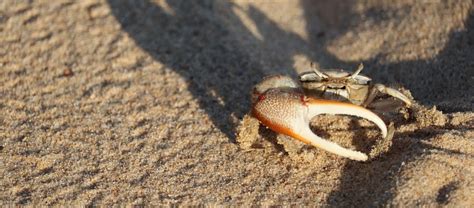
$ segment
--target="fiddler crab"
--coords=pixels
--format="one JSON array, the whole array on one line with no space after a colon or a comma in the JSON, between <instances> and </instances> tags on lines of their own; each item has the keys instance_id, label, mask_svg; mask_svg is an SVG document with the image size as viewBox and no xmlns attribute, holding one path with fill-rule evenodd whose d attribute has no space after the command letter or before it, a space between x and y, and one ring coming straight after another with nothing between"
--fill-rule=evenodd
<instances>
[{"instance_id":1,"label":"fiddler crab","mask_svg":"<svg viewBox=\"0 0 474 208\"><path fill-rule=\"evenodd\" d=\"M363 107L368 105L379 91L384 92L401 99L409 105L411 103L409 99L396 90L379 85L370 85L370 78L358 74L362 69L362 65L354 74L329 72L323 73L316 69L312 72L304 73L299 76L301 84L288 76L280 75L276 75L265 78L253 88L251 95L252 107L250 114L252 117L268 128L280 134L284 134L302 142L322 149L329 152L351 159L365 162L368 158L367 154L357 151L345 148L335 143L320 137L314 133L310 128L310 120L314 117L321 114L329 114L336 115L338 114L356 116L366 119L374 123L381 131L383 138L393 137L394 128L392 122L388 127L380 117L371 111ZM336 94L345 98L351 102L344 102L330 99L322 95L326 93L331 94ZM319 98L307 95L314 92L321 93Z\"/></svg>"}]
</instances>

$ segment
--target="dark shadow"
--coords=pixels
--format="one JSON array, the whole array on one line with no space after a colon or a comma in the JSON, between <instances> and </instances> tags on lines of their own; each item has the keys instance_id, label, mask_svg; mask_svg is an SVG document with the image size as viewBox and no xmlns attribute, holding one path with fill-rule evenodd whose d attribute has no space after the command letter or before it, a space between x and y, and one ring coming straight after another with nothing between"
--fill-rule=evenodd
<instances>
[{"instance_id":1,"label":"dark shadow","mask_svg":"<svg viewBox=\"0 0 474 208\"><path fill-rule=\"evenodd\" d=\"M310 47L298 47L294 46L295 41L301 45L307 45L305 41L298 36L280 29L276 24L255 8L251 7L246 10L251 19L260 23L257 29L265 36L263 40L258 39L250 32L233 11L233 9L243 9L225 1L208 0L204 1L185 1L179 0L167 1L168 10L147 0L143 1L123 0L108 0L110 6L114 15L123 28L135 41L142 48L157 60L182 76L188 83L188 89L213 121L214 125L227 135L230 140L234 141L234 130L236 123L250 108L249 93L253 85L267 75L275 73L296 73L292 70L293 56L298 53L309 54L314 58L321 54L313 53ZM279 50L278 58L266 61L271 66L263 66L259 63L266 58L264 53ZM253 48L266 48L259 52L251 53ZM274 67L281 70L263 70L263 67ZM250 44L245 46L241 45L241 39ZM279 45L279 48L274 48L276 42L288 45ZM326 53L319 49L319 53ZM328 60L333 58L323 58Z\"/></svg>"},{"instance_id":2,"label":"dark shadow","mask_svg":"<svg viewBox=\"0 0 474 208\"><path fill-rule=\"evenodd\" d=\"M110 6L114 15L122 27L135 42L155 59L183 77L187 81L189 91L211 118L214 125L227 135L230 140L234 141L234 129L237 123L249 109L250 105L249 93L253 85L271 73L295 73L292 69L294 55L303 54L324 68L339 68L354 69L359 62L341 61L325 49L329 42L354 29L363 21L383 22L387 19L397 17L404 12L370 10L363 18L351 12L354 4L344 0L328 1L319 1L301 0L309 36L308 42L295 34L285 31L255 7L244 9L225 1L210 0L198 1L172 0L166 1L168 9L146 0L141 1L129 0L108 0ZM435 59L427 60L405 61L393 64L380 63L379 59L383 54L367 60L362 60L366 67L364 73L378 81L389 85L400 83L411 91L416 100L425 105L438 105L444 112L473 111L473 102L474 44L474 16L470 14L465 31L453 32L444 48ZM403 165L419 158L428 150L435 148L420 141L397 139L405 135L395 134L395 138L391 151L374 161L367 163L350 161L344 166L340 186L328 196L329 205L338 206L383 206L393 199L393 189L396 185L396 178ZM254 22L263 39L254 36L235 13L234 9L243 10ZM265 54L278 50L277 59L267 60ZM367 144L357 144L355 145L367 150ZM438 150L452 154L456 153L445 150ZM409 7L402 9L409 11ZM253 53L253 49L260 51Z\"/></svg>"},{"instance_id":3,"label":"dark shadow","mask_svg":"<svg viewBox=\"0 0 474 208\"><path fill-rule=\"evenodd\" d=\"M394 64L379 64L376 59L362 61L367 65L384 70L368 70L368 74L376 80L397 80L410 90L418 102L427 105L438 105L438 108L445 112L468 111L473 111L473 98L474 52L474 14L471 13L466 22L466 30L461 32L454 32L450 35L448 43L434 60L422 60L402 62ZM438 154L465 155L457 151L442 149L427 144L419 140L401 140L400 138L412 137L421 138L433 138L435 134L439 134L443 132L429 127L415 132L403 134L396 134L393 145L389 152L380 158L369 163L362 163L350 161L344 166L340 186L329 195L328 201L330 206L343 207L352 207L355 203L359 207L373 207L386 206L394 197L393 189L396 185L396 179L402 167L407 164L433 152L441 152ZM384 71L396 72L392 78L382 77L388 74ZM405 78L402 74L410 74L410 79ZM354 144L360 148L367 144ZM438 197L441 202L445 201L443 197Z\"/></svg>"},{"instance_id":4,"label":"dark shadow","mask_svg":"<svg viewBox=\"0 0 474 208\"><path fill-rule=\"evenodd\" d=\"M389 85L401 85L410 90L415 99L423 105L437 105L440 110L447 112L470 111L474 110L474 54L474 21L472 11L465 24L466 30L452 32L447 43L442 51L433 59L423 59L411 61L404 61L391 64L381 63L380 60L387 54L380 54L373 58L361 61L365 66L363 74L368 75L377 81ZM326 1L301 0L307 23L307 30L311 34L309 43L316 50L324 50L329 42L348 32L357 33L357 29L365 22L371 22L376 25L390 19L403 20L405 14L409 14L412 8L409 4L396 10L377 8L370 9L364 14L355 14L352 9L353 5L344 0ZM335 63L341 65L331 65L332 68L341 68L350 66L346 69L353 69L359 62L348 62L336 61ZM331 55L318 56L317 62L327 62L327 58L331 59ZM334 64L333 60L328 62ZM390 47L382 45L381 47Z\"/></svg>"},{"instance_id":5,"label":"dark shadow","mask_svg":"<svg viewBox=\"0 0 474 208\"><path fill-rule=\"evenodd\" d=\"M460 182L455 181L451 181L453 182L448 183L438 190L438 194L436 198L436 202L441 205L445 205L449 203L450 197L451 194L458 189L459 183Z\"/></svg>"},{"instance_id":6,"label":"dark shadow","mask_svg":"<svg viewBox=\"0 0 474 208\"><path fill-rule=\"evenodd\" d=\"M327 44L332 40L350 30L354 25L350 23L355 21L352 19L358 16L353 14L351 8L353 7L354 1L337 0L332 1L312 0L300 0L303 9L306 22L306 29L309 35L309 40L307 44L310 48L317 58L312 60L318 63L322 69L332 69L337 68L350 70L355 69L359 62L354 62L342 61L330 53L326 50ZM366 67L370 66L364 62Z\"/></svg>"},{"instance_id":7,"label":"dark shadow","mask_svg":"<svg viewBox=\"0 0 474 208\"><path fill-rule=\"evenodd\" d=\"M236 119L231 117L242 118L244 113L249 109L249 93L252 86L264 76L258 63L252 61L249 56L238 43L229 29L225 27L226 23L215 13L216 1L167 1L170 11L165 9L147 0L142 1L126 0L108 0L109 4L114 15L121 25L123 30L127 32L141 48L145 50L158 61L179 74L186 79L189 90L201 106L211 118L214 124L232 140L234 136L233 129ZM223 2L220 6L230 10L231 4ZM242 36L252 36L247 30L242 30ZM237 17L230 14L231 21L237 23ZM243 24L236 27L244 28Z\"/></svg>"},{"instance_id":8,"label":"dark shadow","mask_svg":"<svg viewBox=\"0 0 474 208\"><path fill-rule=\"evenodd\" d=\"M447 132L435 127L427 127L416 131L398 134L394 134L394 140L393 145L388 152L378 157L373 161L365 163L354 161L348 161L344 166L339 187L329 195L328 202L330 206L341 207L353 207L355 203L359 207L379 207L386 206L393 198L395 193L393 192L400 172L404 166L425 156L432 154L446 154L474 158L474 155L466 154L459 151L439 148L426 143L437 135ZM354 139L354 144L358 150L367 152L368 148L366 143ZM412 138L421 138L425 139L418 140ZM357 137L364 135L355 135Z\"/></svg>"},{"instance_id":9,"label":"dark shadow","mask_svg":"<svg viewBox=\"0 0 474 208\"><path fill-rule=\"evenodd\" d=\"M413 96L421 103L427 105L437 105L439 109L445 112L474 111L474 105L474 70L474 15L472 12L466 22L466 31L452 32L444 49L434 58L436 59L404 62L385 66L389 71L397 71L398 80L408 89L412 92ZM411 74L410 78L404 77L403 74Z\"/></svg>"}]
</instances>

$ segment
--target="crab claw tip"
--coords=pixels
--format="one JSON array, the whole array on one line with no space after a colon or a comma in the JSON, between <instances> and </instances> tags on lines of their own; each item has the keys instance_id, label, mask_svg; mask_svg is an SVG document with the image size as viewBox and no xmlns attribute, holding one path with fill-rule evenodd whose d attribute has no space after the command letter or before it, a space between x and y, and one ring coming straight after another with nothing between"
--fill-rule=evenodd
<instances>
[{"instance_id":1,"label":"crab claw tip","mask_svg":"<svg viewBox=\"0 0 474 208\"><path fill-rule=\"evenodd\" d=\"M368 120L374 123L378 126L381 131L383 137L387 137L387 126L381 118L371 111L367 109L357 105L335 101L326 100L318 99L310 98L312 99L308 99L309 107L309 112L310 116L313 116L321 114L326 114L337 115L335 114L349 115L363 118Z\"/></svg>"}]
</instances>

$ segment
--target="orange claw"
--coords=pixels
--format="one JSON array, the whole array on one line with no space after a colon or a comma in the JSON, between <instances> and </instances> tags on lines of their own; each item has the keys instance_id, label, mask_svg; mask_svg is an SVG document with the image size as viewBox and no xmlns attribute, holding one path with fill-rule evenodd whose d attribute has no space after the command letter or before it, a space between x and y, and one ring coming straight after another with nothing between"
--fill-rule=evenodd
<instances>
[{"instance_id":1,"label":"orange claw","mask_svg":"<svg viewBox=\"0 0 474 208\"><path fill-rule=\"evenodd\" d=\"M374 113L360 106L352 104L334 101L310 98L303 95L295 90L274 88L266 91L262 94L262 98L255 102L252 109L252 114L264 125L276 132L290 136L303 142L325 150L332 153L355 160L366 161L369 157L364 153L348 149L341 146L333 142L324 139L313 133L309 127L310 121L314 116L322 114L341 114L361 117L369 120L375 123L381 130L383 137L387 137L387 127L383 121Z\"/></svg>"}]
</instances>

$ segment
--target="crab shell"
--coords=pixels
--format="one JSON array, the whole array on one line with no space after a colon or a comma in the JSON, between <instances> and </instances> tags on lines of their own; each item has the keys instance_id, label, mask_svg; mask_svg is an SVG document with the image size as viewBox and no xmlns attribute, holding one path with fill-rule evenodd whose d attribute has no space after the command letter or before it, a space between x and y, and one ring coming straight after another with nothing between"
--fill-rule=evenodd
<instances>
[{"instance_id":1,"label":"crab shell","mask_svg":"<svg viewBox=\"0 0 474 208\"><path fill-rule=\"evenodd\" d=\"M349 101L357 105L362 104L367 98L369 92L372 79L366 76L357 74L356 76L342 70L335 69L326 71L322 75L311 71L300 74L299 79L306 94L313 96L334 100Z\"/></svg>"}]
</instances>

